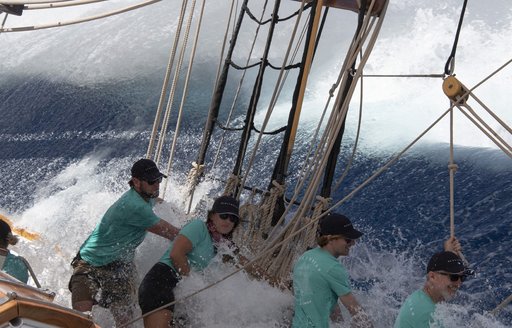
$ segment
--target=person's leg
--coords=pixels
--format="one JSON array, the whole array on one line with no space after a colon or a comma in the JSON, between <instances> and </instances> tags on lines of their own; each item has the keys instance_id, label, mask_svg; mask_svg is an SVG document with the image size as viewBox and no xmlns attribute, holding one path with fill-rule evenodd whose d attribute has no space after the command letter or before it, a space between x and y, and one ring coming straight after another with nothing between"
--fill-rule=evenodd
<instances>
[{"instance_id":1,"label":"person's leg","mask_svg":"<svg viewBox=\"0 0 512 328\"><path fill-rule=\"evenodd\" d=\"M153 312L151 311L174 302L174 294L173 290L179 280L173 269L165 264L161 263L157 263L151 268L142 281L139 287L139 303L144 319L144 327L163 327L161 328L173 327L172 320L173 315L172 313L174 305L170 305L163 309Z\"/></svg>"},{"instance_id":2,"label":"person's leg","mask_svg":"<svg viewBox=\"0 0 512 328\"><path fill-rule=\"evenodd\" d=\"M72 308L82 312L92 311L93 304L96 304L95 297L98 289L98 285L94 278L94 269L85 262L80 260L80 263L75 267L68 286L72 296Z\"/></svg>"},{"instance_id":3,"label":"person's leg","mask_svg":"<svg viewBox=\"0 0 512 328\"><path fill-rule=\"evenodd\" d=\"M93 301L89 301L89 300L87 301L82 301L72 302L72 308L75 310L83 312L92 311L92 308L94 304Z\"/></svg>"},{"instance_id":4,"label":"person's leg","mask_svg":"<svg viewBox=\"0 0 512 328\"><path fill-rule=\"evenodd\" d=\"M147 328L166 328L173 327L172 322L172 313L171 311L167 309L163 309L150 314L144 317L144 327Z\"/></svg>"},{"instance_id":5,"label":"person's leg","mask_svg":"<svg viewBox=\"0 0 512 328\"><path fill-rule=\"evenodd\" d=\"M133 324L126 325L134 319L135 307L134 303L130 305L122 306L113 305L110 307L110 311L114 319L117 328L118 327L122 326L128 328L134 327L138 327L137 326L136 322L132 323Z\"/></svg>"},{"instance_id":6,"label":"person's leg","mask_svg":"<svg viewBox=\"0 0 512 328\"><path fill-rule=\"evenodd\" d=\"M99 305L109 309L115 320L116 326L123 326L134 319L136 300L136 291L135 284L136 270L133 263L125 263L113 262L111 264L101 267L98 274L98 278L101 288L101 296L99 301ZM126 327L133 327L131 325Z\"/></svg>"}]
</instances>

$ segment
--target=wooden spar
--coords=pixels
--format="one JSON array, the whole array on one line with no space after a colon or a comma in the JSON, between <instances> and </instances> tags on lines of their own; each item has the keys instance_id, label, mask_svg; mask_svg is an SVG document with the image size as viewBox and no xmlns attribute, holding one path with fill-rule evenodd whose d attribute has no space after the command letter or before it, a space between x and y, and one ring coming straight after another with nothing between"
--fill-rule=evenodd
<instances>
[{"instance_id":1,"label":"wooden spar","mask_svg":"<svg viewBox=\"0 0 512 328\"><path fill-rule=\"evenodd\" d=\"M323 6L353 11L359 14L360 8L360 0L327 0L323 1ZM376 0L370 16L379 16L383 8L384 8L385 0ZM370 5L372 1L368 1L366 11ZM312 0L306 0L306 2L312 2ZM295 1L302 1L300 0L292 0Z\"/></svg>"},{"instance_id":2,"label":"wooden spar","mask_svg":"<svg viewBox=\"0 0 512 328\"><path fill-rule=\"evenodd\" d=\"M312 63L315 47L315 42L310 42L308 46L306 58L304 65L304 72L301 83L298 96L297 102L297 106L295 110L295 114L293 120L285 158L284 163L284 172L287 172L289 163L292 153L298 125L301 110L307 82ZM315 11L313 25L311 35L312 38L316 38L318 30L321 14L323 4L323 0L318 0L316 7L314 9Z\"/></svg>"}]
</instances>

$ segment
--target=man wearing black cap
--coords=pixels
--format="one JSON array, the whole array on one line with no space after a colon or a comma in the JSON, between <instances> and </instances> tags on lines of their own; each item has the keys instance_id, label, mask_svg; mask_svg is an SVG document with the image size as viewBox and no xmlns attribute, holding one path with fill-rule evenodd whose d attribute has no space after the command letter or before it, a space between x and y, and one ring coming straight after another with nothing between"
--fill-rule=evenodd
<instances>
[{"instance_id":1,"label":"man wearing black cap","mask_svg":"<svg viewBox=\"0 0 512 328\"><path fill-rule=\"evenodd\" d=\"M394 326L396 328L428 328L435 321L432 316L435 311L435 305L440 302L447 301L453 298L467 276L472 274L472 270L468 269L464 264L460 257L454 253L460 251L460 245L455 237L452 237L445 242L445 251L434 254L431 258L427 266L427 279L422 289L417 290L407 297L402 306Z\"/></svg>"},{"instance_id":2,"label":"man wearing black cap","mask_svg":"<svg viewBox=\"0 0 512 328\"><path fill-rule=\"evenodd\" d=\"M132 308L135 303L135 279L136 273L133 261L135 250L143 241L148 231L173 241L180 229L157 217L152 208L159 193L159 185L165 175L160 172L154 162L148 159L141 159L134 163L131 170L130 190L123 194L106 212L97 226L81 247L72 264L74 270L69 285L72 295L72 305L74 309L84 312L91 311L94 304L110 309L118 326L131 319ZM102 295L96 295L100 289Z\"/></svg>"},{"instance_id":3,"label":"man wearing black cap","mask_svg":"<svg viewBox=\"0 0 512 328\"><path fill-rule=\"evenodd\" d=\"M293 274L293 286L295 297L295 310L292 327L297 328L313 327L318 328L328 328L331 315L340 313L337 307L338 298L347 309L353 318L353 327L373 327L372 323L352 293L347 269L336 259L340 256L347 256L351 248L357 239L362 236L361 232L355 229L349 219L342 214L330 213L319 221L318 237L317 242L320 247L307 251L299 258L294 267Z\"/></svg>"}]
</instances>

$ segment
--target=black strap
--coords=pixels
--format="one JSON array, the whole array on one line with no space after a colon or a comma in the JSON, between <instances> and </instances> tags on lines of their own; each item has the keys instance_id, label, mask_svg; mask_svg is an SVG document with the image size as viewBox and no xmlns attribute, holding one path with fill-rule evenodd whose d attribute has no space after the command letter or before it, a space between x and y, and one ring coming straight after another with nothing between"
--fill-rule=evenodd
<instances>
[{"instance_id":1,"label":"black strap","mask_svg":"<svg viewBox=\"0 0 512 328\"><path fill-rule=\"evenodd\" d=\"M468 0L464 0L459 21L455 38L450 55L448 58L446 63L444 72L445 76L450 75L453 73L454 69L454 63L457 45L463 20L466 7L467 3Z\"/></svg>"}]
</instances>

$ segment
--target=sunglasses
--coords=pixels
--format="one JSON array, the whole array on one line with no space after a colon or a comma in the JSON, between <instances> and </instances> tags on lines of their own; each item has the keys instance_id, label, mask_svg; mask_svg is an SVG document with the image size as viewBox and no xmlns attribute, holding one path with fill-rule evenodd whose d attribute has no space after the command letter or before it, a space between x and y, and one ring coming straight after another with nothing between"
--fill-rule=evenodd
<instances>
[{"instance_id":1,"label":"sunglasses","mask_svg":"<svg viewBox=\"0 0 512 328\"><path fill-rule=\"evenodd\" d=\"M219 214L219 216L222 220L226 220L228 219L233 223L235 224L239 222L239 218L233 215L227 214Z\"/></svg>"},{"instance_id":2,"label":"sunglasses","mask_svg":"<svg viewBox=\"0 0 512 328\"><path fill-rule=\"evenodd\" d=\"M449 276L450 280L453 282L455 282L459 280L459 278L461 282L464 282L466 280L466 276L464 275L452 274L438 271L437 273L447 276Z\"/></svg>"},{"instance_id":3,"label":"sunglasses","mask_svg":"<svg viewBox=\"0 0 512 328\"><path fill-rule=\"evenodd\" d=\"M163 179L163 177L160 177L154 180L150 181L148 181L146 179L147 184L149 185L153 185L157 183L161 183Z\"/></svg>"}]
</instances>

